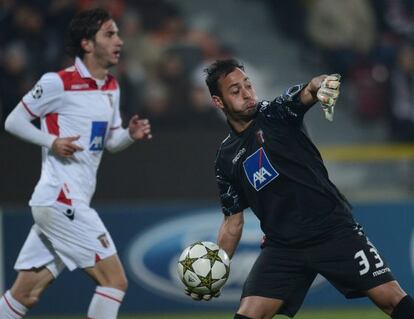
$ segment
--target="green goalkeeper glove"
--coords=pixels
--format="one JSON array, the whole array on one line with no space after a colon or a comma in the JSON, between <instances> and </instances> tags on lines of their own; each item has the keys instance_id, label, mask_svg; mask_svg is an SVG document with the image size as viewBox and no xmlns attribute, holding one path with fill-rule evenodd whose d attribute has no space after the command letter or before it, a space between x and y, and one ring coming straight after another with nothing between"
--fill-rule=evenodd
<instances>
[{"instance_id":1,"label":"green goalkeeper glove","mask_svg":"<svg viewBox=\"0 0 414 319\"><path fill-rule=\"evenodd\" d=\"M333 74L328 76L323 80L319 89L317 92L317 97L321 104L325 114L325 118L330 121L333 121L334 109L335 104L337 99L339 95L340 82L341 76L338 74Z\"/></svg>"}]
</instances>

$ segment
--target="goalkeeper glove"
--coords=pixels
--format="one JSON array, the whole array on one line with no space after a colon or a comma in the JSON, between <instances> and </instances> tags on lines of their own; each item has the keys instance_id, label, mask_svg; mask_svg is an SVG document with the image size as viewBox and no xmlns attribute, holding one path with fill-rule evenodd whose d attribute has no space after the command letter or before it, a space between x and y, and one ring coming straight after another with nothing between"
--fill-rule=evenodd
<instances>
[{"instance_id":1,"label":"goalkeeper glove","mask_svg":"<svg viewBox=\"0 0 414 319\"><path fill-rule=\"evenodd\" d=\"M322 82L320 87L317 92L317 97L321 104L325 114L325 118L330 121L333 121L334 109L335 104L337 99L339 95L340 82L341 76L338 74L333 74L326 77Z\"/></svg>"}]
</instances>

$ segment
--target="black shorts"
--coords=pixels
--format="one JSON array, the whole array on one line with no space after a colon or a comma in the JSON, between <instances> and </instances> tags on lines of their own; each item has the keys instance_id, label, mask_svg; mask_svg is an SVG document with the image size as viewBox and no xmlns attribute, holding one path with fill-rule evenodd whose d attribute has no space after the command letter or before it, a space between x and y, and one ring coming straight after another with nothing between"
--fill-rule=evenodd
<instances>
[{"instance_id":1,"label":"black shorts","mask_svg":"<svg viewBox=\"0 0 414 319\"><path fill-rule=\"evenodd\" d=\"M318 273L324 277L347 298L363 297L365 291L387 282L394 280L392 273L373 245L360 230L352 233L347 237L304 248L279 248L268 246L264 248L252 268L244 285L242 297L253 296L261 296L283 300L284 304L278 313L293 317L302 305L304 298L312 283Z\"/></svg>"}]
</instances>

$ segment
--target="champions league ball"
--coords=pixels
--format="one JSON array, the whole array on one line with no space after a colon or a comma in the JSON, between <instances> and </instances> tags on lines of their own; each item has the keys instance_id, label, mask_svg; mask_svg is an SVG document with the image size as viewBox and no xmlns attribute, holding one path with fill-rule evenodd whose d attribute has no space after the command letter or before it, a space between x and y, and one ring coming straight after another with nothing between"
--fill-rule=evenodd
<instances>
[{"instance_id":1,"label":"champions league ball","mask_svg":"<svg viewBox=\"0 0 414 319\"><path fill-rule=\"evenodd\" d=\"M229 277L230 267L230 259L224 250L218 247L215 243L204 241L194 243L185 249L180 256L177 268L178 276L184 284L190 291L201 295L212 294L220 290L224 285Z\"/></svg>"}]
</instances>

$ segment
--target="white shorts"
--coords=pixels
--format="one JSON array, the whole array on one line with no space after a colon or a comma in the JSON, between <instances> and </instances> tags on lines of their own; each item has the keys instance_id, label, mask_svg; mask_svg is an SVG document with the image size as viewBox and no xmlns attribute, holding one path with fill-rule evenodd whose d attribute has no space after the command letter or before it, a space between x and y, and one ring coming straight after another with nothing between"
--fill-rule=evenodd
<instances>
[{"instance_id":1,"label":"white shorts","mask_svg":"<svg viewBox=\"0 0 414 319\"><path fill-rule=\"evenodd\" d=\"M116 248L109 233L95 210L87 206L72 208L62 204L57 203L52 206L44 207L32 207L32 214L35 222L20 252L15 265L15 270L27 270L46 266L56 278L62 270L66 267L71 271L77 268L83 268L92 267L100 260L116 254Z\"/></svg>"}]
</instances>

